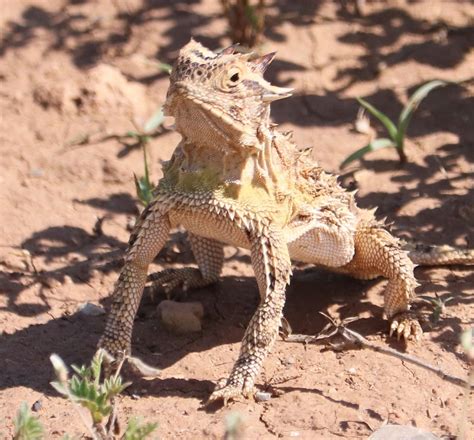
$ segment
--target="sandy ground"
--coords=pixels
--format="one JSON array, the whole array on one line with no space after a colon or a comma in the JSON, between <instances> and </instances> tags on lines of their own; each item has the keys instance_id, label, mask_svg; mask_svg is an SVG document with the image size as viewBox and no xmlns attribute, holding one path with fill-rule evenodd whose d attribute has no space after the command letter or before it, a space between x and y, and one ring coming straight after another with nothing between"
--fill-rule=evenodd
<instances>
[{"instance_id":1,"label":"sandy ground","mask_svg":"<svg viewBox=\"0 0 474 440\"><path fill-rule=\"evenodd\" d=\"M125 144L112 136L133 129L132 120L143 121L162 105L168 84L167 74L157 70L156 61L172 62L179 48L192 36L214 49L229 43L218 1L58 0L3 0L0 17L0 435L9 439L13 431L12 420L22 401L43 403L38 414L50 439L59 438L66 432L79 437L84 430L71 405L59 397L49 384L53 376L48 356L55 351L69 363L88 362L104 326L104 316L85 316L77 312L80 303L90 302L107 306L128 236L127 228L139 212L131 173L143 174L142 152L131 142ZM472 399L468 405L462 389L403 361L364 351L334 352L323 347L278 341L257 382L262 389L272 384L282 395L263 403L234 403L230 408L205 410L201 406L218 379L227 375L238 353L239 341L259 299L247 253L228 247L222 281L217 286L192 293L192 299L203 302L206 313L202 333L179 337L165 331L155 315L156 303L145 297L136 322L133 343L135 353L151 364L164 369L161 379L136 381L119 402L122 420L133 414L159 423L159 438L222 438L228 414L237 412L243 420L244 438L297 437L307 439L365 438L386 421L423 427L445 438L454 438L463 422L473 430ZM474 7L470 1L429 1L369 1L367 17L357 18L340 10L337 1L272 2L263 51L279 51L267 77L278 85L295 87L295 96L274 105L273 118L284 130L292 129L299 146L314 146L314 156L328 170L337 172L341 160L368 140L352 129L358 108L355 97L362 96L395 118L410 92L425 81L436 78L460 81L474 78ZM400 169L395 152L385 149L350 167L340 179L348 188L358 188L361 207L379 206L378 213L394 223L391 230L400 237L415 237L423 242L474 247L474 87L472 82L437 90L426 99L414 117L407 149L410 162ZM360 317L351 327L379 344L405 350L404 346L386 337L387 323L382 320L383 282L363 282L301 266L296 268L284 313L296 333L316 334L326 323L318 311L328 311L341 318ZM470 270L454 267L439 269L417 269L420 294L454 296L439 322L428 327L422 344L407 347L408 352L463 378L468 374L467 360L458 343L460 332L473 324L474 274ZM176 232L156 261L155 269L193 263L183 232ZM164 129L150 144L152 179L160 178L160 160L168 158L179 139L179 134ZM89 144L71 146L89 137Z\"/></svg>"}]
</instances>

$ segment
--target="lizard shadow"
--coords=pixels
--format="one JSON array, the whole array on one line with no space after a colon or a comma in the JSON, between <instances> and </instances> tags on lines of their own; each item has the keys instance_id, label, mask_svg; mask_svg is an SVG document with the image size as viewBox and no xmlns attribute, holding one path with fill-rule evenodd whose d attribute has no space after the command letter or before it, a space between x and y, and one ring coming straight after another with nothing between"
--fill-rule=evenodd
<instances>
[{"instance_id":1,"label":"lizard shadow","mask_svg":"<svg viewBox=\"0 0 474 440\"><path fill-rule=\"evenodd\" d=\"M177 336L169 333L156 322L152 324L146 317L146 310L152 304L144 304L142 311L144 320L136 323L134 332L136 340L141 341L140 346L134 345L135 353L146 362L155 365L164 370L182 360L190 352L205 352L213 347L230 344L240 344L246 326L257 306L259 300L256 283L253 277L249 278L224 277L221 282L213 288L206 288L192 292L192 299L202 302L207 312L207 318L202 333L198 336ZM344 317L355 316L368 311L378 316L362 319L355 326L359 332L365 335L381 331L385 324L381 317L381 310L374 305L361 301L362 284L346 277L318 271L297 272L288 290L284 314L295 333L316 334L328 323L318 312L334 308L338 309ZM137 390L145 388L147 394L163 397L172 395L181 397L205 399L213 389L212 382L191 380L190 388L181 378L170 378L152 380L140 379L131 387ZM224 358L230 369L237 356L238 349L232 349L232 359ZM211 366L220 359L219 355L213 354L207 361ZM340 306L350 301L350 306Z\"/></svg>"},{"instance_id":2,"label":"lizard shadow","mask_svg":"<svg viewBox=\"0 0 474 440\"><path fill-rule=\"evenodd\" d=\"M145 297L135 323L132 345L135 354L151 365L164 369L182 360L191 352L206 353L209 349L219 346L240 343L246 326L259 301L256 283L253 277L224 277L220 284L213 287L198 290L192 293L192 300L202 301L207 314L202 333L178 336L165 331L154 315L156 304ZM1 351L4 355L0 361L2 373L0 381L0 389L18 386L24 386L49 395L54 392L49 384L54 375L48 358L52 352L58 353L68 364L83 364L91 358L104 326L104 317L85 316L78 313L54 318L43 324L37 324L10 334L3 334L2 339ZM299 282L296 277L288 295L288 302L285 313L296 331L316 333L325 325L325 320L315 311L327 309L333 302L332 282L321 282L321 286L314 287L314 277ZM186 397L201 397L209 392L209 382L205 381L196 386L196 382L190 382L190 390L184 392ZM152 392L162 396L170 392L170 381L161 383L161 378L154 381L147 381ZM357 287L348 288L353 283L347 283L341 276L338 282L339 287L357 291ZM226 359L230 368L236 357L236 350L230 359ZM175 390L178 395L184 394L179 385ZM110 297L101 302L109 305ZM366 305L356 301L363 309ZM312 317L305 312L311 310ZM298 322L305 323L301 327Z\"/></svg>"},{"instance_id":3,"label":"lizard shadow","mask_svg":"<svg viewBox=\"0 0 474 440\"><path fill-rule=\"evenodd\" d=\"M175 335L166 331L155 316L156 303L144 296L135 324L132 343L134 354L151 365L165 370L178 362L187 362L183 359L191 352L202 353L210 363L223 361L231 367L237 356L237 349L233 350L230 358L226 354L206 356L208 351L216 347L240 343L246 326L259 302L255 278L226 276L216 286L193 291L190 299L202 302L206 311L206 317L202 332L188 335ZM104 317L84 316L78 313L54 318L44 324L37 324L10 334L3 334L0 352L2 376L0 380L0 389L16 386L25 386L48 395L54 392L49 384L53 374L48 358L53 351L57 353L68 363L83 364L91 358L104 326ZM365 336L386 331L386 323L381 317L381 307L367 300L364 293L366 286L372 288L375 283L360 282L344 276L331 274L317 270L297 271L288 290L287 302L284 313L295 333L317 334L328 322L317 311L335 311L343 318L354 316L365 316L350 326ZM212 389L212 383L208 380L169 378L151 380L137 379L131 390L145 389L147 394L163 397L172 395L188 398L204 399ZM459 324L453 317L442 321L447 330L456 332ZM439 340L452 350L452 341L444 337ZM109 305L110 297L101 302Z\"/></svg>"}]
</instances>

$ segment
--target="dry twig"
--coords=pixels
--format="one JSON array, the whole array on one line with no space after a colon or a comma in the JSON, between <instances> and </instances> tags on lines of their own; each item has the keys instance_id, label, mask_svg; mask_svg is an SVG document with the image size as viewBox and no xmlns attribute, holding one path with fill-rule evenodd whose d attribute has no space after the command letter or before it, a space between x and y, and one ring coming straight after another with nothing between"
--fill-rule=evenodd
<instances>
[{"instance_id":1,"label":"dry twig","mask_svg":"<svg viewBox=\"0 0 474 440\"><path fill-rule=\"evenodd\" d=\"M315 336L296 334L287 336L284 340L290 342L317 343L324 339L327 339L337 334L341 336L346 341L359 348L364 348L398 358L433 372L445 381L464 387L474 389L474 386L469 384L466 380L450 374L446 372L441 368L433 366L422 360L414 356L404 353L398 351L389 347L382 347L368 340L355 331L347 328L346 324L358 318L349 318L340 322L324 313L319 312L330 321L324 328L320 334Z\"/></svg>"}]
</instances>

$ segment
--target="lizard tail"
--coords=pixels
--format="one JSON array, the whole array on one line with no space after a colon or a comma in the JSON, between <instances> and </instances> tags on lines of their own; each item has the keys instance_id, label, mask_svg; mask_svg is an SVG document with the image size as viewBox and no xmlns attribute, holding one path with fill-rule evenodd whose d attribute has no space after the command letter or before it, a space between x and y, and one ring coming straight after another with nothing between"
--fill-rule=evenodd
<instances>
[{"instance_id":1,"label":"lizard tail","mask_svg":"<svg viewBox=\"0 0 474 440\"><path fill-rule=\"evenodd\" d=\"M403 248L408 251L409 257L414 264L424 266L453 265L474 265L474 249L466 249L442 245L438 246L434 245L403 243Z\"/></svg>"}]
</instances>

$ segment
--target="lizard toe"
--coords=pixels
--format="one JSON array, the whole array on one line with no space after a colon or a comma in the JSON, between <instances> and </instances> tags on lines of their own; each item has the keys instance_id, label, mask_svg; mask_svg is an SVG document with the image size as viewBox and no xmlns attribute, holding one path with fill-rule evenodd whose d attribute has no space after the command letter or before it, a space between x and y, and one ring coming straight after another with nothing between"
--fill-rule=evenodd
<instances>
[{"instance_id":1,"label":"lizard toe","mask_svg":"<svg viewBox=\"0 0 474 440\"><path fill-rule=\"evenodd\" d=\"M423 332L420 324L416 317L413 313L408 312L404 312L396 315L393 319L390 326L390 337L395 333L398 340L401 338L406 341L413 340L417 342L421 340Z\"/></svg>"},{"instance_id":2,"label":"lizard toe","mask_svg":"<svg viewBox=\"0 0 474 440\"><path fill-rule=\"evenodd\" d=\"M228 406L230 401L235 401L240 400L243 398L248 399L254 396L255 392L253 386L251 387L233 384L231 383L227 383L224 385L219 387L219 384L209 398L205 405L208 405L217 401L222 401L224 406Z\"/></svg>"}]
</instances>

